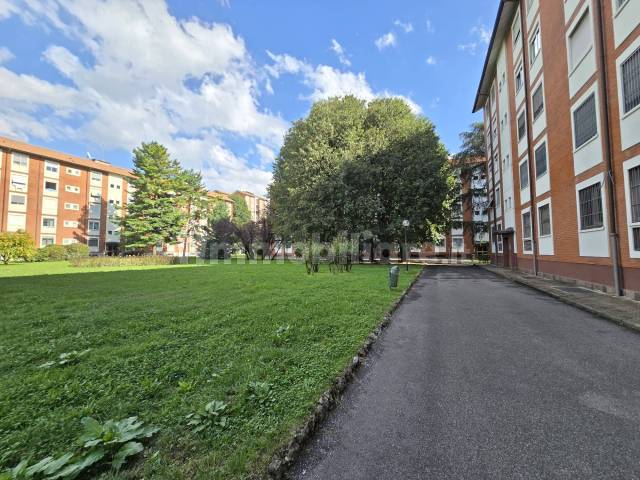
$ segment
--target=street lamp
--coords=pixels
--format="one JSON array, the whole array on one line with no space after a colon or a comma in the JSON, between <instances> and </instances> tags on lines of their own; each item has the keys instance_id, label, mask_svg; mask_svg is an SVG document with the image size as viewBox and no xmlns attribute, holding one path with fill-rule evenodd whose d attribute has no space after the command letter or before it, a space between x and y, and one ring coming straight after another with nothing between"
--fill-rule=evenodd
<instances>
[{"instance_id":1,"label":"street lamp","mask_svg":"<svg viewBox=\"0 0 640 480\"><path fill-rule=\"evenodd\" d=\"M404 219L406 220L403 220L402 224L405 229L404 234L405 232L405 249L406 267L406 271L408 271L409 263L409 258L407 244L407 232L410 225L410 221L408 219Z\"/></svg>"}]
</instances>

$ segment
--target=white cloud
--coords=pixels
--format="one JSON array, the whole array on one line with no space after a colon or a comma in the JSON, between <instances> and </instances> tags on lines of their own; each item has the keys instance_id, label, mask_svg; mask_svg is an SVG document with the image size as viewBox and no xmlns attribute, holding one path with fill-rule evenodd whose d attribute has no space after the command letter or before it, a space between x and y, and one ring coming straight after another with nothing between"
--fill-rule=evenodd
<instances>
[{"instance_id":1,"label":"white cloud","mask_svg":"<svg viewBox=\"0 0 640 480\"><path fill-rule=\"evenodd\" d=\"M363 72L357 73L342 71L326 65L319 65L315 66L286 54L277 55L270 52L266 52L275 63L267 67L270 74L277 78L282 74L288 74L301 75L303 83L313 90L305 99L316 101L333 97L339 97L349 95L353 95L366 101L370 101L376 98L398 97L404 99L415 113L422 113L420 106L407 97L387 91L374 92L368 82Z\"/></svg>"},{"instance_id":2,"label":"white cloud","mask_svg":"<svg viewBox=\"0 0 640 480\"><path fill-rule=\"evenodd\" d=\"M220 5L224 7L229 8L231 7L230 2L230 0L219 0Z\"/></svg>"},{"instance_id":3,"label":"white cloud","mask_svg":"<svg viewBox=\"0 0 640 480\"><path fill-rule=\"evenodd\" d=\"M428 33L434 33L435 31L435 29L431 20L427 18L426 23L426 28Z\"/></svg>"},{"instance_id":4,"label":"white cloud","mask_svg":"<svg viewBox=\"0 0 640 480\"><path fill-rule=\"evenodd\" d=\"M256 149L261 161L261 165L266 167L272 165L275 160L276 156L276 152L271 148L262 144L257 144Z\"/></svg>"},{"instance_id":5,"label":"white cloud","mask_svg":"<svg viewBox=\"0 0 640 480\"><path fill-rule=\"evenodd\" d=\"M374 41L376 46L380 51L388 47L394 46L398 43L395 35L392 31L388 33L383 35Z\"/></svg>"},{"instance_id":6,"label":"white cloud","mask_svg":"<svg viewBox=\"0 0 640 480\"><path fill-rule=\"evenodd\" d=\"M347 56L346 52L340 43L337 40L333 39L331 40L332 44L331 49L337 56L340 63L346 66L351 66L351 63Z\"/></svg>"},{"instance_id":7,"label":"white cloud","mask_svg":"<svg viewBox=\"0 0 640 480\"><path fill-rule=\"evenodd\" d=\"M428 56L426 60L427 65L433 66L437 64L437 59L433 56Z\"/></svg>"},{"instance_id":8,"label":"white cloud","mask_svg":"<svg viewBox=\"0 0 640 480\"><path fill-rule=\"evenodd\" d=\"M490 41L491 37L491 32L487 30L485 26L480 24L472 28L470 32L472 35L476 35L481 43L488 45Z\"/></svg>"},{"instance_id":9,"label":"white cloud","mask_svg":"<svg viewBox=\"0 0 640 480\"><path fill-rule=\"evenodd\" d=\"M8 48L4 47L0 47L0 64L1 64L10 60L14 58L13 54Z\"/></svg>"},{"instance_id":10,"label":"white cloud","mask_svg":"<svg viewBox=\"0 0 640 480\"><path fill-rule=\"evenodd\" d=\"M76 44L83 57L60 45L50 45L43 53L43 59L69 80L65 84L50 82L31 75L20 75L0 66L0 132L21 138L67 139L96 144L106 148L132 149L142 141L157 140L166 144L177 158L190 167L202 171L211 188L232 189L244 188L263 193L271 175L270 171L250 167L245 159L236 156L225 146L224 135L233 135L274 148L279 146L289 123L261 107L258 100L264 75L255 65L243 42L228 25L203 22L195 18L180 20L172 16L163 1L117 0L98 2L91 0L57 0L21 2L20 10L9 0L0 0L0 18L18 13L27 24L61 32ZM268 93L273 91L268 77L263 87ZM74 118L74 129L67 128L65 121Z\"/></svg>"},{"instance_id":11,"label":"white cloud","mask_svg":"<svg viewBox=\"0 0 640 480\"><path fill-rule=\"evenodd\" d=\"M406 33L411 33L414 29L413 25L411 22L403 23L403 22L399 20L394 20L394 25L402 29Z\"/></svg>"},{"instance_id":12,"label":"white cloud","mask_svg":"<svg viewBox=\"0 0 640 480\"><path fill-rule=\"evenodd\" d=\"M475 55L477 50L478 44L477 42L471 42L469 43L463 44L459 44L457 47L460 51L468 53L471 55Z\"/></svg>"}]
</instances>

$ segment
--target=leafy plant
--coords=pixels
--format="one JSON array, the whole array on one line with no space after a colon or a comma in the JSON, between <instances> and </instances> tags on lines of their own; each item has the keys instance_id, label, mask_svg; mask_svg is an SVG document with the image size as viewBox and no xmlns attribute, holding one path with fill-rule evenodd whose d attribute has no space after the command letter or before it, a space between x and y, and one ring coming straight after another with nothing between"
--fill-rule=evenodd
<instances>
[{"instance_id":1,"label":"leafy plant","mask_svg":"<svg viewBox=\"0 0 640 480\"><path fill-rule=\"evenodd\" d=\"M197 433L207 428L215 429L222 429L226 427L228 422L227 410L228 404L223 401L215 400L206 404L202 410L190 414L186 417L190 421L186 424L190 426L193 433Z\"/></svg>"},{"instance_id":2,"label":"leafy plant","mask_svg":"<svg viewBox=\"0 0 640 480\"><path fill-rule=\"evenodd\" d=\"M185 393L190 392L193 388L194 384L190 381L185 381L182 380L178 381L178 389L181 393Z\"/></svg>"},{"instance_id":3,"label":"leafy plant","mask_svg":"<svg viewBox=\"0 0 640 480\"><path fill-rule=\"evenodd\" d=\"M291 329L290 325L280 325L276 331L273 337L273 343L277 346L281 346L281 345L289 343L291 335Z\"/></svg>"},{"instance_id":4,"label":"leafy plant","mask_svg":"<svg viewBox=\"0 0 640 480\"><path fill-rule=\"evenodd\" d=\"M275 403L275 393L272 384L264 382L254 382L249 383L247 388L248 400L253 403L262 408L266 408L269 407Z\"/></svg>"},{"instance_id":5,"label":"leafy plant","mask_svg":"<svg viewBox=\"0 0 640 480\"><path fill-rule=\"evenodd\" d=\"M10 232L0 233L0 261L5 264L18 259L22 260L26 262L31 261L35 255L35 247L33 241L28 234L23 231L16 232Z\"/></svg>"},{"instance_id":6,"label":"leafy plant","mask_svg":"<svg viewBox=\"0 0 640 480\"><path fill-rule=\"evenodd\" d=\"M73 364L78 363L82 357L86 356L92 349L87 349L80 352L75 350L70 352L66 352L59 355L59 359L55 361L49 361L37 367L39 368L46 369L54 367L61 367Z\"/></svg>"},{"instance_id":7,"label":"leafy plant","mask_svg":"<svg viewBox=\"0 0 640 480\"><path fill-rule=\"evenodd\" d=\"M73 479L90 467L101 461L108 462L113 470L119 471L125 463L127 458L141 452L144 448L141 442L135 441L150 437L160 429L152 426L146 426L136 417L130 417L119 421L109 420L103 424L90 417L86 417L81 420L84 430L78 441L79 446L75 452L67 453L56 459L49 456L30 466L29 459L23 460L16 466L0 474L0 480L43 479L51 480L58 479Z\"/></svg>"}]
</instances>

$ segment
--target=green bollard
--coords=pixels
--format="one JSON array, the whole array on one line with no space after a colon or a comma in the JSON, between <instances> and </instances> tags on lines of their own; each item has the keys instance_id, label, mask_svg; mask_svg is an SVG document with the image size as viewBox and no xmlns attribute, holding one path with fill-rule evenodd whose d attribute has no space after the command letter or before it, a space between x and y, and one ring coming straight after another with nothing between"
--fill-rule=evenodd
<instances>
[{"instance_id":1,"label":"green bollard","mask_svg":"<svg viewBox=\"0 0 640 480\"><path fill-rule=\"evenodd\" d=\"M389 275L389 288L397 288L398 284L398 281L400 270L398 266L394 266L390 268Z\"/></svg>"}]
</instances>

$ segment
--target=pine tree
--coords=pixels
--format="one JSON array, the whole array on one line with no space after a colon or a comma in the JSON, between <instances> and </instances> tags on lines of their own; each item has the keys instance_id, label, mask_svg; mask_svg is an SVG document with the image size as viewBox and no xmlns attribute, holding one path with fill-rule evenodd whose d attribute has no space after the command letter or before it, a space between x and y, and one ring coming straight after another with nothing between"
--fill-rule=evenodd
<instances>
[{"instance_id":1,"label":"pine tree","mask_svg":"<svg viewBox=\"0 0 640 480\"><path fill-rule=\"evenodd\" d=\"M182 183L180 164L175 160L171 159L167 150L164 146L156 142L142 144L139 148L134 149L134 177L130 183L135 189L132 202L128 203L125 214L121 221L123 229L123 239L127 250L148 250L159 244L166 243L175 243L182 232L185 224L185 215L181 208L180 199L180 187Z\"/></svg>"}]
</instances>

